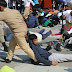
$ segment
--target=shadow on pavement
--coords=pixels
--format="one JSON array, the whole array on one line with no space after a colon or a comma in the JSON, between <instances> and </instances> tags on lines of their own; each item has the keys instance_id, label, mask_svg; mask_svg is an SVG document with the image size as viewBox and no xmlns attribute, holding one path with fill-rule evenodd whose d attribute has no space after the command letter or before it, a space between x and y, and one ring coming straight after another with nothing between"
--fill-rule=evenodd
<instances>
[{"instance_id":1,"label":"shadow on pavement","mask_svg":"<svg viewBox=\"0 0 72 72\"><path fill-rule=\"evenodd\" d=\"M16 62L29 64L33 64L31 63L31 59L27 56L29 55L15 55L21 59L22 60L20 60L13 58L13 61ZM43 64L38 64L40 65L36 65L39 66L47 66Z\"/></svg>"},{"instance_id":2,"label":"shadow on pavement","mask_svg":"<svg viewBox=\"0 0 72 72\"><path fill-rule=\"evenodd\" d=\"M64 69L65 71L72 72L72 69L68 68L69 69Z\"/></svg>"}]
</instances>

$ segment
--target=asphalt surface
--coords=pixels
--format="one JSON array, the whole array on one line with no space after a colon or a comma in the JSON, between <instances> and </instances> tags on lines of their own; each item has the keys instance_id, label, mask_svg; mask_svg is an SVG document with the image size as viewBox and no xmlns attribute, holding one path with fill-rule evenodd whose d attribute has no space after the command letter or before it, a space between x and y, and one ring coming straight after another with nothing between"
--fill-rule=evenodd
<instances>
[{"instance_id":1,"label":"asphalt surface","mask_svg":"<svg viewBox=\"0 0 72 72\"><path fill-rule=\"evenodd\" d=\"M3 49L2 45L0 43L0 69L5 65L6 65L12 68L17 72L72 72L72 62L68 62L60 63L56 66L46 66L42 64L43 65L35 65L31 64L30 59L27 54L26 54L20 49L15 50L12 62L8 64L9 63L5 63L5 61L1 58L3 57L7 57L7 54L9 53L4 52ZM54 41L54 45L52 46L52 50L50 50L50 52L55 53L71 54L72 54L72 51L70 49L72 48L69 49L65 48L62 46L61 45L62 51L61 52L57 52L55 49L56 45L58 41L57 39L61 37L59 36L51 36L51 35L48 37L40 43L41 47L45 48L49 43L50 41ZM61 26L59 25L53 28L45 28L45 32L43 33L49 32L47 31L52 30L53 33L58 33L60 30ZM41 30L37 28L33 29L29 29L29 30L34 32L38 32ZM9 47L9 42L7 42L6 43Z\"/></svg>"}]
</instances>

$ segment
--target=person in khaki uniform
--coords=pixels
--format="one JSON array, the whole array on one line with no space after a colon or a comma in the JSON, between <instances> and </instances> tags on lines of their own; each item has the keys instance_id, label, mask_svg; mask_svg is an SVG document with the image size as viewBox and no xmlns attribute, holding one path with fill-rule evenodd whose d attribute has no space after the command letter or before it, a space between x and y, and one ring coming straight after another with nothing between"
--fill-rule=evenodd
<instances>
[{"instance_id":1,"label":"person in khaki uniform","mask_svg":"<svg viewBox=\"0 0 72 72\"><path fill-rule=\"evenodd\" d=\"M66 10L68 11L64 11L63 14L64 16L65 14L66 19L66 23L64 31L59 40L58 44L56 45L56 49L57 51L61 51L60 45L62 44L63 38L63 34L68 31L68 30L72 25L72 10ZM63 13L59 13L58 16L60 17L62 14Z\"/></svg>"},{"instance_id":2,"label":"person in khaki uniform","mask_svg":"<svg viewBox=\"0 0 72 72\"><path fill-rule=\"evenodd\" d=\"M8 58L4 60L8 63L11 62L13 54L14 54L14 51L17 44L18 44L23 51L28 54L30 58L31 58L36 62L37 61L35 57L34 53L27 43L25 39L25 35L27 34L27 29L28 31L26 24L23 19L23 18L19 12L19 11L7 8L7 5L6 1L1 1L0 4L1 10L2 12L0 14L0 21L3 21L8 25L11 30L13 34L13 36L9 44Z\"/></svg>"},{"instance_id":3,"label":"person in khaki uniform","mask_svg":"<svg viewBox=\"0 0 72 72\"><path fill-rule=\"evenodd\" d=\"M69 8L71 8L72 11L72 0L68 3L67 4Z\"/></svg>"},{"instance_id":4,"label":"person in khaki uniform","mask_svg":"<svg viewBox=\"0 0 72 72\"><path fill-rule=\"evenodd\" d=\"M5 42L3 29L2 28L0 24L0 43L1 41L3 48L4 46L4 51L8 52L8 48Z\"/></svg>"}]
</instances>

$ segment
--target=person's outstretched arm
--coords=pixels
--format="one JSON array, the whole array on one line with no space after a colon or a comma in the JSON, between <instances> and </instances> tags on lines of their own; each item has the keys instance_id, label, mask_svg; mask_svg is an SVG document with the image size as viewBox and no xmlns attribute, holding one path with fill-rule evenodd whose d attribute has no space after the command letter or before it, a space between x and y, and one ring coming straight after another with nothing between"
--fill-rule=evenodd
<instances>
[{"instance_id":1,"label":"person's outstretched arm","mask_svg":"<svg viewBox=\"0 0 72 72\"><path fill-rule=\"evenodd\" d=\"M53 49L51 47L54 43L52 40L45 50L49 51L49 50Z\"/></svg>"}]
</instances>

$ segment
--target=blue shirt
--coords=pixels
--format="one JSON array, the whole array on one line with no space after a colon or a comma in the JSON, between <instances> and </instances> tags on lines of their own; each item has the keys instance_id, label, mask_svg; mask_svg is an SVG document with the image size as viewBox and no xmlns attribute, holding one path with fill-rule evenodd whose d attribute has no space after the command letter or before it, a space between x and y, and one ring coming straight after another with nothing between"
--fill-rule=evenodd
<instances>
[{"instance_id":1,"label":"blue shirt","mask_svg":"<svg viewBox=\"0 0 72 72\"><path fill-rule=\"evenodd\" d=\"M46 50L42 48L41 48L39 44L37 45L32 44L32 46L31 47L35 55L35 56L39 62L40 62L46 65L50 65L48 66L52 65L52 61L49 61L48 58L52 53L50 53Z\"/></svg>"},{"instance_id":2,"label":"blue shirt","mask_svg":"<svg viewBox=\"0 0 72 72\"><path fill-rule=\"evenodd\" d=\"M61 0L59 0L63 2L64 5L65 3L65 1Z\"/></svg>"},{"instance_id":3,"label":"blue shirt","mask_svg":"<svg viewBox=\"0 0 72 72\"><path fill-rule=\"evenodd\" d=\"M38 18L37 17L32 15L33 14L30 14L30 18L26 23L28 28L32 28L36 25L37 26L39 26Z\"/></svg>"},{"instance_id":4,"label":"blue shirt","mask_svg":"<svg viewBox=\"0 0 72 72\"><path fill-rule=\"evenodd\" d=\"M45 21L49 19L45 18L43 20Z\"/></svg>"},{"instance_id":5,"label":"blue shirt","mask_svg":"<svg viewBox=\"0 0 72 72\"><path fill-rule=\"evenodd\" d=\"M39 4L38 0L33 0L35 4Z\"/></svg>"}]
</instances>

